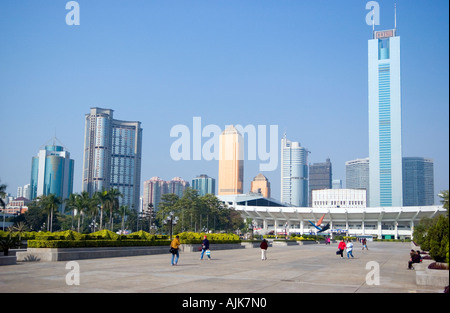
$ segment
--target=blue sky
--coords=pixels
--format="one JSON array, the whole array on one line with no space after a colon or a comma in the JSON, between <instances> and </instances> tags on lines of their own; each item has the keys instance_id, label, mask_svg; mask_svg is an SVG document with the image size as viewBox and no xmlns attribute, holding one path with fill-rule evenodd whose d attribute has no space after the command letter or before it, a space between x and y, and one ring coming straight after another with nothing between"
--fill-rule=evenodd
<instances>
[{"instance_id":1,"label":"blue sky","mask_svg":"<svg viewBox=\"0 0 450 313\"><path fill-rule=\"evenodd\" d=\"M224 129L226 124L278 125L280 138L285 131L289 139L299 142L310 151L309 163L322 162L329 156L333 165L333 178L345 180L345 161L368 157L367 42L371 37L371 26L366 24L366 1L246 0L94 0L80 0L80 26L66 25L66 0L1 0L0 5L0 95L2 147L0 157L0 180L8 185L7 191L15 195L17 187L30 183L31 157L55 135L67 147L75 161L74 192L80 192L84 133L84 115L94 106L114 109L115 119L141 121L143 130L142 181L157 175L166 180L179 176L189 181L199 173L218 178L218 161L172 161L169 148L176 138L170 138L170 128L181 123L192 129L193 116L201 116L203 125L214 124ZM401 42L403 155L434 158L436 193L448 187L449 135L449 34L448 1L397 0L397 24ZM380 30L394 28L394 1L380 1ZM271 181L273 198L280 198L280 166L276 170L262 173ZM245 161L245 191L249 191L251 179L258 174L258 161Z\"/></svg>"}]
</instances>

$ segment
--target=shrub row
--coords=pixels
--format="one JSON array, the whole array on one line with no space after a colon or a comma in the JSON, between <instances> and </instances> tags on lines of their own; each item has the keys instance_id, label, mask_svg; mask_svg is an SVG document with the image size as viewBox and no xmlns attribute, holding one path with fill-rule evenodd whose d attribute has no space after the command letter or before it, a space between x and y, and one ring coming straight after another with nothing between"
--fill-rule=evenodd
<instances>
[{"instance_id":1,"label":"shrub row","mask_svg":"<svg viewBox=\"0 0 450 313\"><path fill-rule=\"evenodd\" d=\"M170 246L170 240L144 240L141 239L137 240L28 240L28 248L73 248L96 247L121 247L144 246Z\"/></svg>"},{"instance_id":2,"label":"shrub row","mask_svg":"<svg viewBox=\"0 0 450 313\"><path fill-rule=\"evenodd\" d=\"M180 238L180 242L183 243L199 243L203 240L205 235L206 235L208 240L212 243L218 243L219 241L222 243L226 243L224 242L231 243L235 243L240 242L240 240L239 236L235 234L219 233L203 233L187 232L183 232L178 234Z\"/></svg>"},{"instance_id":3,"label":"shrub row","mask_svg":"<svg viewBox=\"0 0 450 313\"><path fill-rule=\"evenodd\" d=\"M14 232L10 233L8 232L0 231L0 238L5 238L10 236L14 238L19 238L19 237L23 240L47 240L51 241L58 240L140 240L167 240L169 236L165 235L153 235L148 233L144 231L140 231L132 233L128 235L120 235L112 232L108 230L103 230L88 234L83 234L70 230L65 231L57 232L26 232L22 233Z\"/></svg>"}]
</instances>

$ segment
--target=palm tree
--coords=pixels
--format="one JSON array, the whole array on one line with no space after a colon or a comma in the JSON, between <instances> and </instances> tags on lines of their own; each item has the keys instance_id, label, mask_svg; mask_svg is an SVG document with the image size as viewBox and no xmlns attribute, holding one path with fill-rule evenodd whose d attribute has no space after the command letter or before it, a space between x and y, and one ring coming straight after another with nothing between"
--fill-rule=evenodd
<instances>
[{"instance_id":1,"label":"palm tree","mask_svg":"<svg viewBox=\"0 0 450 313\"><path fill-rule=\"evenodd\" d=\"M76 203L78 195L73 193L69 195L69 198L65 199L64 202L66 203L66 207L67 211L71 211L72 213L72 224L71 229L73 230L74 227L73 224L75 214L75 210L77 210Z\"/></svg>"},{"instance_id":2,"label":"palm tree","mask_svg":"<svg viewBox=\"0 0 450 313\"><path fill-rule=\"evenodd\" d=\"M108 190L107 192L104 188L102 191L95 192L93 198L94 199L95 199L100 206L100 230L102 230L103 214L103 210L107 204L108 198Z\"/></svg>"},{"instance_id":3,"label":"palm tree","mask_svg":"<svg viewBox=\"0 0 450 313\"><path fill-rule=\"evenodd\" d=\"M107 192L107 206L110 211L110 230L113 231L113 211L118 210L119 206L119 197L123 197L123 196L118 189L112 189Z\"/></svg>"},{"instance_id":4,"label":"palm tree","mask_svg":"<svg viewBox=\"0 0 450 313\"><path fill-rule=\"evenodd\" d=\"M22 233L23 233L28 230L28 229L25 223L23 222L18 222L13 228L14 231L18 232L19 236L18 240L19 244L19 249L21 248L22 238Z\"/></svg>"},{"instance_id":5,"label":"palm tree","mask_svg":"<svg viewBox=\"0 0 450 313\"><path fill-rule=\"evenodd\" d=\"M124 231L125 227L125 216L130 212L127 205L121 205L119 211L120 209L121 218L122 216L121 230Z\"/></svg>"},{"instance_id":6,"label":"palm tree","mask_svg":"<svg viewBox=\"0 0 450 313\"><path fill-rule=\"evenodd\" d=\"M5 205L6 207L4 200L3 202L3 198L6 198L7 195L6 192L7 185L3 184L0 184L0 206L2 207L3 215L3 231L5 228Z\"/></svg>"},{"instance_id":7,"label":"palm tree","mask_svg":"<svg viewBox=\"0 0 450 313\"><path fill-rule=\"evenodd\" d=\"M92 199L87 191L83 191L78 195L76 204L77 204L78 225L78 232L80 232L80 217L84 216L84 215L92 206L96 207L96 204L94 199Z\"/></svg>"},{"instance_id":8,"label":"palm tree","mask_svg":"<svg viewBox=\"0 0 450 313\"><path fill-rule=\"evenodd\" d=\"M99 210L99 202L100 204L99 195L96 194L98 193L94 193L93 197L91 199L87 193L87 200L84 202L86 206L84 210L91 216L94 228L94 231L95 233L96 216ZM85 197L84 195L83 198Z\"/></svg>"},{"instance_id":9,"label":"palm tree","mask_svg":"<svg viewBox=\"0 0 450 313\"><path fill-rule=\"evenodd\" d=\"M46 196L42 196L40 197L44 197L43 204L44 207L47 212L49 212L49 219L50 219L49 223L50 225L47 225L47 229L50 226L50 232L52 232L53 216L53 212L57 210L58 208L62 203L62 201L60 197L58 197L54 194L50 194Z\"/></svg>"}]
</instances>

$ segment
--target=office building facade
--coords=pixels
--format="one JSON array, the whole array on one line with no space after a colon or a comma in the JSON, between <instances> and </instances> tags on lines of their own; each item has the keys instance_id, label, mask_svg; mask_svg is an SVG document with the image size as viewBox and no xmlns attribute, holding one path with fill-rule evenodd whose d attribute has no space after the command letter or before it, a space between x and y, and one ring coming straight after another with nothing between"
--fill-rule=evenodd
<instances>
[{"instance_id":1,"label":"office building facade","mask_svg":"<svg viewBox=\"0 0 450 313\"><path fill-rule=\"evenodd\" d=\"M421 206L434 205L434 163L432 159L420 157L403 157L403 206Z\"/></svg>"},{"instance_id":2,"label":"office building facade","mask_svg":"<svg viewBox=\"0 0 450 313\"><path fill-rule=\"evenodd\" d=\"M271 192L270 183L266 177L262 174L261 173L254 177L254 178L251 183L251 192L260 194L265 198L270 198L271 196Z\"/></svg>"},{"instance_id":3,"label":"office building facade","mask_svg":"<svg viewBox=\"0 0 450 313\"><path fill-rule=\"evenodd\" d=\"M309 165L309 194L308 207L312 205L312 190L328 189L332 189L332 165L328 157L325 162L319 163L314 163Z\"/></svg>"},{"instance_id":4,"label":"office building facade","mask_svg":"<svg viewBox=\"0 0 450 313\"><path fill-rule=\"evenodd\" d=\"M177 195L179 198L183 197L185 189L191 186L190 185L189 182L186 181L179 177L174 177L172 180L167 182L168 189L168 193L172 193Z\"/></svg>"},{"instance_id":5,"label":"office building facade","mask_svg":"<svg viewBox=\"0 0 450 313\"><path fill-rule=\"evenodd\" d=\"M369 185L370 181L369 176L369 158L362 159L357 159L345 162L346 172L346 188L353 189L362 189L366 190L366 205L370 207Z\"/></svg>"},{"instance_id":6,"label":"office building facade","mask_svg":"<svg viewBox=\"0 0 450 313\"><path fill-rule=\"evenodd\" d=\"M142 137L142 130L140 122L115 120L113 117L113 110L109 109L95 108L91 108L90 113L85 115L85 126L84 157L82 181L82 190L88 192L91 196L98 191L114 189L118 189L123 196L119 198L120 205L126 205L131 209L139 209L140 184Z\"/></svg>"},{"instance_id":7,"label":"office building facade","mask_svg":"<svg viewBox=\"0 0 450 313\"><path fill-rule=\"evenodd\" d=\"M222 195L243 194L244 167L244 152L243 137L232 124L223 131L219 138L219 162L218 185L218 195Z\"/></svg>"},{"instance_id":8,"label":"office building facade","mask_svg":"<svg viewBox=\"0 0 450 313\"><path fill-rule=\"evenodd\" d=\"M61 146L55 144L45 146L32 160L30 187L30 200L33 200L42 195L46 195L53 194L63 200L67 199L73 191L73 186L74 160L70 159L70 153ZM59 208L62 213L64 212L64 204Z\"/></svg>"},{"instance_id":9,"label":"office building facade","mask_svg":"<svg viewBox=\"0 0 450 313\"><path fill-rule=\"evenodd\" d=\"M281 141L281 201L283 204L302 207L308 206L308 165L307 161L308 157L308 152L306 148L302 147L299 142L293 142L287 139L285 134Z\"/></svg>"},{"instance_id":10,"label":"office building facade","mask_svg":"<svg viewBox=\"0 0 450 313\"><path fill-rule=\"evenodd\" d=\"M155 211L159 210L159 204L164 194L176 194L179 198L183 197L184 191L191 185L186 181L179 177L174 177L171 181L166 181L158 177L153 177L149 180L144 181L143 194L143 199L142 206L143 210L147 210L149 205L152 204Z\"/></svg>"},{"instance_id":11,"label":"office building facade","mask_svg":"<svg viewBox=\"0 0 450 313\"><path fill-rule=\"evenodd\" d=\"M366 194L365 190L359 189L323 189L319 190L312 190L312 208L327 208L331 209L338 208L348 208L352 209L357 208L366 208Z\"/></svg>"},{"instance_id":12,"label":"office building facade","mask_svg":"<svg viewBox=\"0 0 450 313\"><path fill-rule=\"evenodd\" d=\"M143 194L143 202L142 207L144 211L148 209L149 204L152 204L154 209L158 211L158 206L161 200L162 195L168 193L168 186L166 181L158 177L153 177L149 180L144 181Z\"/></svg>"},{"instance_id":13,"label":"office building facade","mask_svg":"<svg viewBox=\"0 0 450 313\"><path fill-rule=\"evenodd\" d=\"M214 178L207 176L209 175L202 174L193 179L192 180L192 188L198 191L199 196L203 196L207 194L211 194L215 195L215 183L216 183Z\"/></svg>"},{"instance_id":14,"label":"office building facade","mask_svg":"<svg viewBox=\"0 0 450 313\"><path fill-rule=\"evenodd\" d=\"M370 206L379 207L403 205L402 173L401 94L400 55L400 38L396 33L396 29L381 31L374 31L373 39L368 41L368 93L369 115L369 170L370 182L369 186Z\"/></svg>"}]
</instances>

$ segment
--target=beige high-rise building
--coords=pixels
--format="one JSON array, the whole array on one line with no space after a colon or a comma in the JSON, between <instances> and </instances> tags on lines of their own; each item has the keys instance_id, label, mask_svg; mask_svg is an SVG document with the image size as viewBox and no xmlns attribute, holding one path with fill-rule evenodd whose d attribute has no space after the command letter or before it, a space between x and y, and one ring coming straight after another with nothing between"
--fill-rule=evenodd
<instances>
[{"instance_id":1,"label":"beige high-rise building","mask_svg":"<svg viewBox=\"0 0 450 313\"><path fill-rule=\"evenodd\" d=\"M260 194L264 197L266 198L270 198L270 183L266 177L262 174L260 173L255 177L251 183L251 192Z\"/></svg>"},{"instance_id":2,"label":"beige high-rise building","mask_svg":"<svg viewBox=\"0 0 450 313\"><path fill-rule=\"evenodd\" d=\"M218 195L222 195L243 194L243 182L244 170L243 166L244 160L244 151L243 138L233 125L231 125L221 133L219 140L219 163L218 186Z\"/></svg>"}]
</instances>

